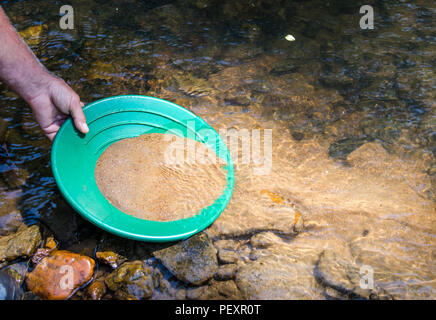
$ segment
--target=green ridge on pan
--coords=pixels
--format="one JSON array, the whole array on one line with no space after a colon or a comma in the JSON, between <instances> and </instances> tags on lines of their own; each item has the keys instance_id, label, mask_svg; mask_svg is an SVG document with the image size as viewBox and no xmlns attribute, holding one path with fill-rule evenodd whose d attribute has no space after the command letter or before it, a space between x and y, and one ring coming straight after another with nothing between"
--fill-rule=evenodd
<instances>
[{"instance_id":1,"label":"green ridge on pan","mask_svg":"<svg viewBox=\"0 0 436 320\"><path fill-rule=\"evenodd\" d=\"M158 98L136 95L124 95L102 99L89 104L83 108L90 131L85 135L81 134L74 128L72 120L68 119L62 126L57 134L53 144L51 157L53 173L60 191L73 208L86 219L103 229L119 236L137 240L156 242L163 242L184 239L208 227L220 214L225 208L231 197L234 184L234 174L233 163L228 148L217 132L198 116L178 105ZM225 161L227 173L227 185L222 194L211 206L204 208L196 215L190 218L167 222L160 222L140 219L124 213L112 205L101 193L96 184L94 172L97 161L102 152L111 144L119 140L150 133L170 133L190 138L203 143L215 151L218 156Z\"/></svg>"}]
</instances>

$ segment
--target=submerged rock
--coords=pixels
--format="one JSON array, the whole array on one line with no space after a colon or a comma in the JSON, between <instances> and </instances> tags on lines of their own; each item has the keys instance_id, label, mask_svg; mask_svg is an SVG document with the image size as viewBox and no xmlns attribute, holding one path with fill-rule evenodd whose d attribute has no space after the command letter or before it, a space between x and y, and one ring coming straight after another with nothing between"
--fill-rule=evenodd
<instances>
[{"instance_id":1,"label":"submerged rock","mask_svg":"<svg viewBox=\"0 0 436 320\"><path fill-rule=\"evenodd\" d=\"M216 274L215 275L215 279L223 281L232 279L234 278L238 268L238 265L236 264L228 264L220 266Z\"/></svg>"},{"instance_id":2,"label":"submerged rock","mask_svg":"<svg viewBox=\"0 0 436 320\"><path fill-rule=\"evenodd\" d=\"M434 238L425 232L416 232L416 227L412 227L390 220L368 224L364 232L347 243L331 247L322 252L315 268L315 276L324 288L327 296L335 298L350 299L432 299L436 292L436 287L434 283L434 264L431 257L434 253ZM429 245L423 246L418 241L423 241Z\"/></svg>"},{"instance_id":3,"label":"submerged rock","mask_svg":"<svg viewBox=\"0 0 436 320\"><path fill-rule=\"evenodd\" d=\"M207 296L208 286L202 286L198 287L188 288L186 292L186 298L192 300L199 300L203 298L204 299L208 299L206 298Z\"/></svg>"},{"instance_id":4,"label":"submerged rock","mask_svg":"<svg viewBox=\"0 0 436 320\"><path fill-rule=\"evenodd\" d=\"M240 267L236 275L235 282L244 299L268 299L275 299L279 300L286 299L318 299L323 298L317 295L313 297L313 290L316 286L316 282L313 276L312 271L305 262L299 262L295 257L291 257L284 255L268 255L246 264Z\"/></svg>"},{"instance_id":5,"label":"submerged rock","mask_svg":"<svg viewBox=\"0 0 436 320\"><path fill-rule=\"evenodd\" d=\"M261 232L251 237L250 242L251 246L255 248L267 248L274 244L278 244L281 240L280 239L277 235L272 232Z\"/></svg>"},{"instance_id":6,"label":"submerged rock","mask_svg":"<svg viewBox=\"0 0 436 320\"><path fill-rule=\"evenodd\" d=\"M307 209L299 204L297 209L296 200L285 196L281 196L282 190L275 190L275 188L271 191L262 188L262 185L254 185L250 179L241 179L241 185L236 187L233 196L235 200L229 204L227 208L207 231L210 236L214 239L219 239L225 236L226 238L235 237L247 237L262 231L271 231L286 235L290 237L295 236L304 228L304 217ZM246 188L250 188L250 197L247 197L247 191L241 191ZM222 258L226 259L225 255L228 253L223 253ZM245 172L239 174L251 174ZM229 261L226 263L231 263L235 261ZM240 199L244 199L243 203ZM221 258L221 251L219 257Z\"/></svg>"},{"instance_id":7,"label":"submerged rock","mask_svg":"<svg viewBox=\"0 0 436 320\"><path fill-rule=\"evenodd\" d=\"M344 298L365 299L369 297L368 293L359 292L359 271L358 266L352 263L353 257L351 256L349 248L346 245L338 251L334 250L327 250L321 253L320 258L315 269L315 275L318 280L326 289L327 296L337 298L341 297Z\"/></svg>"},{"instance_id":8,"label":"submerged rock","mask_svg":"<svg viewBox=\"0 0 436 320\"><path fill-rule=\"evenodd\" d=\"M114 252L110 251L104 251L102 252L96 252L96 258L101 262L109 266L113 269L117 269L116 268L127 260L125 257L121 256Z\"/></svg>"},{"instance_id":9,"label":"submerged rock","mask_svg":"<svg viewBox=\"0 0 436 320\"><path fill-rule=\"evenodd\" d=\"M15 279L16 282L20 287L23 282L28 269L27 262L19 262L14 264L10 265L3 269L3 271L7 273Z\"/></svg>"},{"instance_id":10,"label":"submerged rock","mask_svg":"<svg viewBox=\"0 0 436 320\"><path fill-rule=\"evenodd\" d=\"M6 261L10 261L14 260L18 258L28 258L35 252L36 248L40 245L41 241L41 236L38 225L32 225L34 226L27 227L13 234L6 236L0 238L0 264Z\"/></svg>"},{"instance_id":11,"label":"submerged rock","mask_svg":"<svg viewBox=\"0 0 436 320\"><path fill-rule=\"evenodd\" d=\"M227 281L212 281L209 285L205 286L195 287L188 288L186 292L186 298L192 300L213 300L217 299L221 300L226 299L236 300L237 299L241 299L241 295L234 281L232 279Z\"/></svg>"},{"instance_id":12,"label":"submerged rock","mask_svg":"<svg viewBox=\"0 0 436 320\"><path fill-rule=\"evenodd\" d=\"M219 249L218 252L218 258L221 264L233 264L237 262L239 258L239 254L235 251L226 249Z\"/></svg>"},{"instance_id":13,"label":"submerged rock","mask_svg":"<svg viewBox=\"0 0 436 320\"><path fill-rule=\"evenodd\" d=\"M325 295L328 297L338 299L392 299L392 297L379 287L377 283L373 283L371 287L366 288L361 285L361 280L364 280L363 266L355 263L353 258L350 254L349 250L341 250L340 252L332 250L326 250L321 255L318 263L316 266L315 273L318 280L325 288ZM368 270L372 270L372 266L367 266Z\"/></svg>"},{"instance_id":14,"label":"submerged rock","mask_svg":"<svg viewBox=\"0 0 436 320\"><path fill-rule=\"evenodd\" d=\"M101 300L104 295L105 295L107 290L105 282L100 280L99 280L92 282L87 288L85 294L85 299L90 300Z\"/></svg>"},{"instance_id":15,"label":"submerged rock","mask_svg":"<svg viewBox=\"0 0 436 320\"><path fill-rule=\"evenodd\" d=\"M63 250L60 250L41 260L34 270L27 275L26 282L27 288L40 297L44 299L55 300L59 300L66 299L71 296L76 289L85 284L92 278L95 263L93 259L82 255Z\"/></svg>"},{"instance_id":16,"label":"submerged rock","mask_svg":"<svg viewBox=\"0 0 436 320\"><path fill-rule=\"evenodd\" d=\"M114 298L121 300L136 300L147 299L152 296L154 286L153 283L153 274L152 269L141 261L134 261L132 262L127 262L123 264L105 278L105 283L109 289L115 293Z\"/></svg>"},{"instance_id":17,"label":"submerged rock","mask_svg":"<svg viewBox=\"0 0 436 320\"><path fill-rule=\"evenodd\" d=\"M22 295L21 290L14 278L6 272L0 271L0 300L19 300L21 296Z\"/></svg>"},{"instance_id":18,"label":"submerged rock","mask_svg":"<svg viewBox=\"0 0 436 320\"><path fill-rule=\"evenodd\" d=\"M329 156L337 159L346 160L347 156L356 149L366 143L374 140L373 138L367 137L355 137L351 138L345 138L337 141L331 144L329 148Z\"/></svg>"},{"instance_id":19,"label":"submerged rock","mask_svg":"<svg viewBox=\"0 0 436 320\"><path fill-rule=\"evenodd\" d=\"M3 184L4 183L8 190L14 190L18 191L26 182L30 175L28 171L13 164L9 171L0 172L0 176L2 180ZM16 202L14 200L10 199L12 202Z\"/></svg>"},{"instance_id":20,"label":"submerged rock","mask_svg":"<svg viewBox=\"0 0 436 320\"><path fill-rule=\"evenodd\" d=\"M160 278L158 286L159 290L154 291L153 295L153 299L169 299L182 300L186 299L186 290L184 284L177 280L168 280L164 278Z\"/></svg>"},{"instance_id":21,"label":"submerged rock","mask_svg":"<svg viewBox=\"0 0 436 320\"><path fill-rule=\"evenodd\" d=\"M21 215L19 211L15 210L7 213L1 213L0 211L0 236L3 236L8 235L17 231L19 227L23 224Z\"/></svg>"},{"instance_id":22,"label":"submerged rock","mask_svg":"<svg viewBox=\"0 0 436 320\"><path fill-rule=\"evenodd\" d=\"M355 167L359 167L366 170L370 170L372 168L376 168L379 164L382 159L385 163L391 162L393 167L394 164L388 153L382 145L378 142L369 142L364 144L349 154L346 159L349 164Z\"/></svg>"},{"instance_id":23,"label":"submerged rock","mask_svg":"<svg viewBox=\"0 0 436 320\"><path fill-rule=\"evenodd\" d=\"M180 280L192 284L199 285L212 278L218 269L218 265L216 251L212 244L211 240L205 232L201 232L189 238L166 248L154 251L154 256L161 261L164 266Z\"/></svg>"},{"instance_id":24,"label":"submerged rock","mask_svg":"<svg viewBox=\"0 0 436 320\"><path fill-rule=\"evenodd\" d=\"M216 290L219 299L241 299L241 295L239 290L234 281L232 280L228 280L224 281L220 281L212 282L211 287L212 290Z\"/></svg>"}]
</instances>

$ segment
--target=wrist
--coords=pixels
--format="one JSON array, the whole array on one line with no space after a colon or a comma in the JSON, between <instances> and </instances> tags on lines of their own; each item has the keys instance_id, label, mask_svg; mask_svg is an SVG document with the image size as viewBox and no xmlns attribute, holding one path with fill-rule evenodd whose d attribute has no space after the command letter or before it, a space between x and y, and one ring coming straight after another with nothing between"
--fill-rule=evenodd
<instances>
[{"instance_id":1,"label":"wrist","mask_svg":"<svg viewBox=\"0 0 436 320\"><path fill-rule=\"evenodd\" d=\"M48 94L50 85L56 77L52 75L42 67L42 68L31 71L27 74L29 75L23 78L27 80L22 81L18 80L17 86L14 90L32 107L32 101L41 95Z\"/></svg>"}]
</instances>

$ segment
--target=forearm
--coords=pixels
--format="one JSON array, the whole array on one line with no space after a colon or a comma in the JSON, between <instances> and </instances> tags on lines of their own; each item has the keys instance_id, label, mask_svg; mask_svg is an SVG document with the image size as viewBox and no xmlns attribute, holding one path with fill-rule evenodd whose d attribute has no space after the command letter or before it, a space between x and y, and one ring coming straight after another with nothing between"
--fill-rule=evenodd
<instances>
[{"instance_id":1,"label":"forearm","mask_svg":"<svg viewBox=\"0 0 436 320\"><path fill-rule=\"evenodd\" d=\"M83 133L87 133L89 130L86 124L85 116L82 110L83 104L80 100L80 97L61 79L52 75L44 68L24 41L23 41L9 21L1 6L0 8L0 80L6 83L10 88L16 92L28 103L32 110L37 121L48 138L53 140L61 125L68 115L72 115L75 126Z\"/></svg>"},{"instance_id":2,"label":"forearm","mask_svg":"<svg viewBox=\"0 0 436 320\"><path fill-rule=\"evenodd\" d=\"M41 64L27 45L18 34L12 25L1 7L0 8L0 79L7 84L10 88L18 93L25 101L30 101L33 97L37 95L42 88L46 79L50 76L46 70Z\"/></svg>"}]
</instances>

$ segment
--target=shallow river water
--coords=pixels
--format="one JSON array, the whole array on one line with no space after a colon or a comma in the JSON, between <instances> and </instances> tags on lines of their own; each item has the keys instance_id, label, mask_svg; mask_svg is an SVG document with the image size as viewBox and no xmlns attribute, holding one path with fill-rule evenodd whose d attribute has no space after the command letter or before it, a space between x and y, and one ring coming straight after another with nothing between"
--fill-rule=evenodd
<instances>
[{"instance_id":1,"label":"shallow river water","mask_svg":"<svg viewBox=\"0 0 436 320\"><path fill-rule=\"evenodd\" d=\"M435 102L436 6L433 1L327 1L246 0L240 1L189 0L183 1L70 1L75 11L75 29L62 31L59 27L58 5L42 5L37 1L1 1L2 6L20 33L48 69L68 82L79 94L85 103L109 96L123 94L142 94L166 99L187 108L203 118L233 144L236 182L233 196L227 208L207 231L217 251L220 265L235 263L238 267L234 281L241 298L279 299L371 298L436 299L436 161L436 106ZM56 186L50 167L50 144L40 131L25 103L2 84L0 93L0 218L18 213L26 224L38 222L53 233L61 248L93 256L96 247L109 236L82 219L65 203ZM361 30L359 9L365 3L374 7L374 30ZM154 298L185 298L186 287L167 275L174 290L155 292ZM0 235L8 233L2 223L0 219ZM296 41L284 39L290 33ZM74 298L81 298L80 290Z\"/></svg>"}]
</instances>

